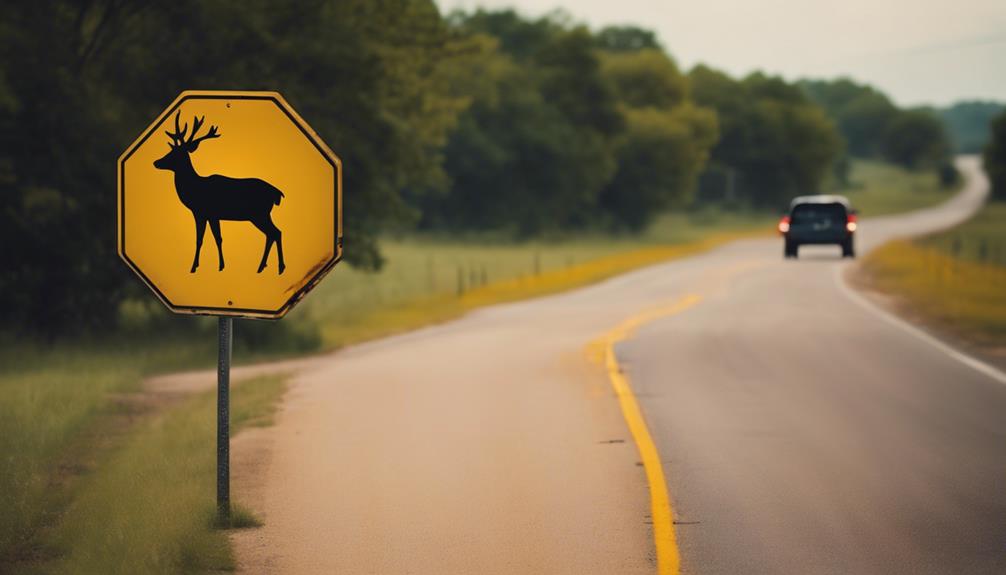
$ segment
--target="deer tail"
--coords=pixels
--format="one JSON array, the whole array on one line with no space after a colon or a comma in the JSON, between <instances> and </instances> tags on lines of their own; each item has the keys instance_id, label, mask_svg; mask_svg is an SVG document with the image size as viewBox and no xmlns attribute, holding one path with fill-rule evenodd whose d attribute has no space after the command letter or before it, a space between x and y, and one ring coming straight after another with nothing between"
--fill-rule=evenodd
<instances>
[{"instance_id":1,"label":"deer tail","mask_svg":"<svg viewBox=\"0 0 1006 575\"><path fill-rule=\"evenodd\" d=\"M283 193L281 191L277 190L276 189L277 194L275 198L274 203L276 205L280 205L280 203L283 197L285 197Z\"/></svg>"}]
</instances>

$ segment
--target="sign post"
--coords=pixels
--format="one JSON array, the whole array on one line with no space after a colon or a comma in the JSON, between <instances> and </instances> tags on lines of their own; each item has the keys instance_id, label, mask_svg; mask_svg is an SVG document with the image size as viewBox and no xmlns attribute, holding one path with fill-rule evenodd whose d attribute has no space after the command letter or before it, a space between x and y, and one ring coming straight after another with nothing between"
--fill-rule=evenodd
<instances>
[{"instance_id":1,"label":"sign post","mask_svg":"<svg viewBox=\"0 0 1006 575\"><path fill-rule=\"evenodd\" d=\"M233 337L233 317L219 317L218 322L218 343L217 400L218 404L217 423L217 506L218 524L225 526L230 524L229 444L229 392Z\"/></svg>"},{"instance_id":2,"label":"sign post","mask_svg":"<svg viewBox=\"0 0 1006 575\"><path fill-rule=\"evenodd\" d=\"M225 527L230 524L229 460L229 400L234 318L281 320L342 259L342 162L278 92L186 91L179 95L118 159L118 254L168 308L175 313L218 316L218 349L217 502L219 523ZM215 246L202 250L207 228Z\"/></svg>"}]
</instances>

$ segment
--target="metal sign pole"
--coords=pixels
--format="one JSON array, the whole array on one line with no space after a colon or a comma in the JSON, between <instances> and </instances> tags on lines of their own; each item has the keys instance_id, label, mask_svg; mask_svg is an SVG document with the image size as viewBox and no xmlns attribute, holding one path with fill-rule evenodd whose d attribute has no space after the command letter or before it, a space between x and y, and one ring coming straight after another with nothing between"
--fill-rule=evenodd
<instances>
[{"instance_id":1,"label":"metal sign pole","mask_svg":"<svg viewBox=\"0 0 1006 575\"><path fill-rule=\"evenodd\" d=\"M226 527L230 526L229 465L229 389L233 336L233 320L229 317L220 317L218 321L218 333L219 353L218 357L217 432L217 499L218 521L221 526Z\"/></svg>"}]
</instances>

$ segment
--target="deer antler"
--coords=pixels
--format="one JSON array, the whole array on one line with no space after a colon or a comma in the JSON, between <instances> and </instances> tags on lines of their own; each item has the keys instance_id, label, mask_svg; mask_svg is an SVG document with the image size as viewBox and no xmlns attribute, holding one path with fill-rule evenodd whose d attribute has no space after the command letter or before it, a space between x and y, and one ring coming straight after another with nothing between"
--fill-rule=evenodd
<instances>
[{"instance_id":1,"label":"deer antler","mask_svg":"<svg viewBox=\"0 0 1006 575\"><path fill-rule=\"evenodd\" d=\"M216 126L211 126L208 132L204 135L197 138L196 135L198 131L204 122L205 116L198 118L194 117L194 123L192 131L188 141L185 144L189 151L195 151L201 141L208 139L216 138L220 137Z\"/></svg>"},{"instance_id":2,"label":"deer antler","mask_svg":"<svg viewBox=\"0 0 1006 575\"><path fill-rule=\"evenodd\" d=\"M179 126L179 122L180 110L176 113L175 122L175 131L174 133L166 131L164 132L173 140L172 147L177 147L183 143L188 127L187 122L184 128L180 129Z\"/></svg>"}]
</instances>

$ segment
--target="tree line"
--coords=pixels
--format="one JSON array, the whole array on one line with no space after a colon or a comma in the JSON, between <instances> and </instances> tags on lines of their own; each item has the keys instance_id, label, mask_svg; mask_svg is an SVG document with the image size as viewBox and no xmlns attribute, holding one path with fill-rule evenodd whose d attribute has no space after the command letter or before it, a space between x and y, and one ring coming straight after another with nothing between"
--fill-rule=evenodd
<instances>
[{"instance_id":1,"label":"tree line","mask_svg":"<svg viewBox=\"0 0 1006 575\"><path fill-rule=\"evenodd\" d=\"M344 160L346 252L350 264L374 269L382 265L377 240L387 227L450 231L497 230L518 237L584 228L626 234L644 229L657 213L701 201L732 201L757 208L775 208L792 195L814 192L846 154L885 157L916 169L942 162L949 151L945 133L920 112L899 110L877 91L845 81L794 83L758 72L739 79L703 65L683 71L650 31L630 26L589 30L561 12L531 19L509 10L439 13L432 0L247 0L182 0L166 3L143 0L41 0L7 5L0 27L0 185L4 199L0 227L8 262L0 281L3 328L54 333L65 328L92 329L114 325L119 302L143 290L115 257L115 158L156 115L183 89L279 90Z\"/></svg>"},{"instance_id":2,"label":"tree line","mask_svg":"<svg viewBox=\"0 0 1006 575\"><path fill-rule=\"evenodd\" d=\"M847 153L854 157L869 158L883 158L910 168L932 167L944 160L949 150L949 143L940 120L934 115L924 110L901 110L883 93L867 85L859 84L847 79L832 80L805 80L799 84L811 98L828 112L835 121L845 140Z\"/></svg>"}]
</instances>

